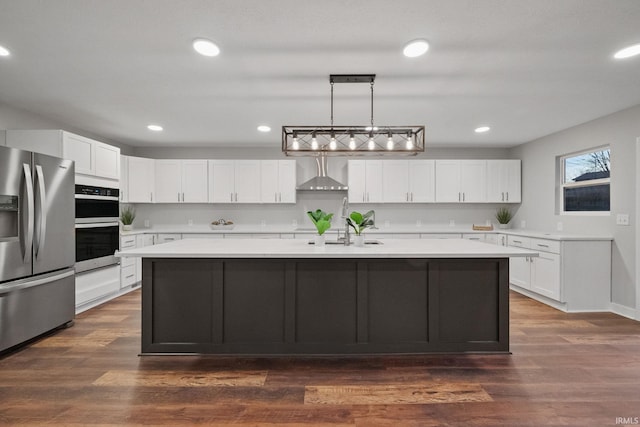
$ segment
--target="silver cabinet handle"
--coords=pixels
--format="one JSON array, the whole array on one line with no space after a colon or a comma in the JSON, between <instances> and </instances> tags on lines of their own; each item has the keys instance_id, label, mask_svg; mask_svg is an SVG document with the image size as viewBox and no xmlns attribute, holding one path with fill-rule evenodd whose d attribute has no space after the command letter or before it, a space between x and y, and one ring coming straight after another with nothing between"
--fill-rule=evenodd
<instances>
[{"instance_id":1,"label":"silver cabinet handle","mask_svg":"<svg viewBox=\"0 0 640 427\"><path fill-rule=\"evenodd\" d=\"M150 201L153 202L153 194L154 193L150 192Z\"/></svg>"},{"instance_id":2,"label":"silver cabinet handle","mask_svg":"<svg viewBox=\"0 0 640 427\"><path fill-rule=\"evenodd\" d=\"M413 203L413 197L414 199L413 195L414 197L413 192L409 193L411 194L411 200Z\"/></svg>"},{"instance_id":3,"label":"silver cabinet handle","mask_svg":"<svg viewBox=\"0 0 640 427\"><path fill-rule=\"evenodd\" d=\"M135 276L135 274L132 274L125 277L127 279Z\"/></svg>"},{"instance_id":4,"label":"silver cabinet handle","mask_svg":"<svg viewBox=\"0 0 640 427\"><path fill-rule=\"evenodd\" d=\"M237 203L238 199L238 193L235 193L235 200Z\"/></svg>"},{"instance_id":5,"label":"silver cabinet handle","mask_svg":"<svg viewBox=\"0 0 640 427\"><path fill-rule=\"evenodd\" d=\"M27 211L28 215L27 222L27 236L25 242L25 253L23 258L26 263L31 259L31 255L33 247L34 223L34 194L32 182L32 176L29 164L23 163L23 171L25 178L25 185L27 193Z\"/></svg>"},{"instance_id":6,"label":"silver cabinet handle","mask_svg":"<svg viewBox=\"0 0 640 427\"><path fill-rule=\"evenodd\" d=\"M505 194L503 191L501 194L501 200L504 201L505 201Z\"/></svg>"},{"instance_id":7,"label":"silver cabinet handle","mask_svg":"<svg viewBox=\"0 0 640 427\"><path fill-rule=\"evenodd\" d=\"M177 196L177 201L180 202L181 200L180 194L178 191Z\"/></svg>"},{"instance_id":8,"label":"silver cabinet handle","mask_svg":"<svg viewBox=\"0 0 640 427\"><path fill-rule=\"evenodd\" d=\"M409 192L407 192L406 195L406 200L408 203L409 199Z\"/></svg>"},{"instance_id":9,"label":"silver cabinet handle","mask_svg":"<svg viewBox=\"0 0 640 427\"><path fill-rule=\"evenodd\" d=\"M506 192L506 201L509 201L509 192Z\"/></svg>"},{"instance_id":10,"label":"silver cabinet handle","mask_svg":"<svg viewBox=\"0 0 640 427\"><path fill-rule=\"evenodd\" d=\"M462 200L464 203L465 199L465 192L463 192L462 195Z\"/></svg>"},{"instance_id":11,"label":"silver cabinet handle","mask_svg":"<svg viewBox=\"0 0 640 427\"><path fill-rule=\"evenodd\" d=\"M233 202L233 193L230 193L230 201Z\"/></svg>"},{"instance_id":12,"label":"silver cabinet handle","mask_svg":"<svg viewBox=\"0 0 640 427\"><path fill-rule=\"evenodd\" d=\"M536 244L540 247L549 248L549 245L543 244Z\"/></svg>"},{"instance_id":13,"label":"silver cabinet handle","mask_svg":"<svg viewBox=\"0 0 640 427\"><path fill-rule=\"evenodd\" d=\"M459 197L459 203L461 200L461 193L460 192L458 193Z\"/></svg>"},{"instance_id":14,"label":"silver cabinet handle","mask_svg":"<svg viewBox=\"0 0 640 427\"><path fill-rule=\"evenodd\" d=\"M35 251L35 256L37 259L40 249L45 245L46 227L47 223L46 219L48 215L48 211L46 201L46 191L44 179L44 173L42 169L41 165L36 165L36 173L38 185L40 200L40 224L38 232L37 241L37 245Z\"/></svg>"},{"instance_id":15,"label":"silver cabinet handle","mask_svg":"<svg viewBox=\"0 0 640 427\"><path fill-rule=\"evenodd\" d=\"M280 202L282 201L281 192L279 192L278 195L278 201Z\"/></svg>"}]
</instances>

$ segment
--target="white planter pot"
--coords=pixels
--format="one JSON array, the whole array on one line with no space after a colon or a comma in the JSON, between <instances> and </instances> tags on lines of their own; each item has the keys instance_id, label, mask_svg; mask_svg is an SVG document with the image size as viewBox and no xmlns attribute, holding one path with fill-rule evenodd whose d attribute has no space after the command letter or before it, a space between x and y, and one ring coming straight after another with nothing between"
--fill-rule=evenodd
<instances>
[{"instance_id":1,"label":"white planter pot","mask_svg":"<svg viewBox=\"0 0 640 427\"><path fill-rule=\"evenodd\" d=\"M131 231L133 227L132 224L127 224L129 225L123 225L122 227L123 231Z\"/></svg>"},{"instance_id":2,"label":"white planter pot","mask_svg":"<svg viewBox=\"0 0 640 427\"><path fill-rule=\"evenodd\" d=\"M325 236L323 235L315 235L314 238L314 245L317 246L324 246L325 244Z\"/></svg>"},{"instance_id":3,"label":"white planter pot","mask_svg":"<svg viewBox=\"0 0 640 427\"><path fill-rule=\"evenodd\" d=\"M510 224L499 224L499 228L502 229L508 229L510 228Z\"/></svg>"},{"instance_id":4,"label":"white planter pot","mask_svg":"<svg viewBox=\"0 0 640 427\"><path fill-rule=\"evenodd\" d=\"M364 247L364 235L355 235L354 238L354 246L360 247Z\"/></svg>"}]
</instances>

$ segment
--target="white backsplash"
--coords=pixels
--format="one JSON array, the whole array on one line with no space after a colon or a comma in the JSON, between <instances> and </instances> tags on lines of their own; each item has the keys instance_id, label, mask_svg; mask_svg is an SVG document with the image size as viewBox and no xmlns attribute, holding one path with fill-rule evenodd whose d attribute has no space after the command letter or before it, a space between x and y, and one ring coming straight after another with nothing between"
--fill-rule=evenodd
<instances>
[{"instance_id":1,"label":"white backsplash","mask_svg":"<svg viewBox=\"0 0 640 427\"><path fill-rule=\"evenodd\" d=\"M237 224L250 225L291 225L295 220L300 227L312 226L306 214L310 210L320 209L334 213L334 225L340 221L342 202L347 192L297 192L297 204L143 204L135 204L137 216L133 226L143 228L145 220L149 220L150 226L177 225L188 225L190 220L195 225L204 225L221 218L233 221ZM365 212L371 209L376 211L376 221L379 228L398 226L415 226L419 222L423 227L434 226L449 226L452 220L456 226L483 224L488 220L495 224L494 213L499 205L489 204L358 204L349 205L349 211Z\"/></svg>"}]
</instances>

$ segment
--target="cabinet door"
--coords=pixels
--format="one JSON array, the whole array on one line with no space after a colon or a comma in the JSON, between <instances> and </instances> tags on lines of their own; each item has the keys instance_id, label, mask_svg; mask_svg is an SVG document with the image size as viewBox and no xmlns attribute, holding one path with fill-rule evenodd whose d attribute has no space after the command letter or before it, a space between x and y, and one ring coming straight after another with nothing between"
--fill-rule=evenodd
<instances>
[{"instance_id":1,"label":"cabinet door","mask_svg":"<svg viewBox=\"0 0 640 427\"><path fill-rule=\"evenodd\" d=\"M164 160L155 160L155 201L158 203L177 203L181 201L182 186L181 185L181 160Z\"/></svg>"},{"instance_id":2,"label":"cabinet door","mask_svg":"<svg viewBox=\"0 0 640 427\"><path fill-rule=\"evenodd\" d=\"M209 201L216 203L229 203L234 202L235 190L235 168L233 160L210 160L208 164L209 170Z\"/></svg>"},{"instance_id":3,"label":"cabinet door","mask_svg":"<svg viewBox=\"0 0 640 427\"><path fill-rule=\"evenodd\" d=\"M527 257L509 257L509 263L510 283L526 289L531 289L531 283L530 262L531 258Z\"/></svg>"},{"instance_id":4,"label":"cabinet door","mask_svg":"<svg viewBox=\"0 0 640 427\"><path fill-rule=\"evenodd\" d=\"M348 197L350 203L361 203L366 201L366 167L365 160L348 160Z\"/></svg>"},{"instance_id":5,"label":"cabinet door","mask_svg":"<svg viewBox=\"0 0 640 427\"><path fill-rule=\"evenodd\" d=\"M521 160L505 160L505 176L506 202L513 203L521 203Z\"/></svg>"},{"instance_id":6,"label":"cabinet door","mask_svg":"<svg viewBox=\"0 0 640 427\"><path fill-rule=\"evenodd\" d=\"M95 170L95 175L101 177L117 180L120 178L120 148L98 142L94 142Z\"/></svg>"},{"instance_id":7,"label":"cabinet door","mask_svg":"<svg viewBox=\"0 0 640 427\"><path fill-rule=\"evenodd\" d=\"M95 175L95 153L93 145L95 141L84 137L65 132L63 134L63 158L75 161L75 170L76 174L84 174Z\"/></svg>"},{"instance_id":8,"label":"cabinet door","mask_svg":"<svg viewBox=\"0 0 640 427\"><path fill-rule=\"evenodd\" d=\"M504 185L505 179L504 174L505 168L502 160L487 160L486 179L487 202L496 203L505 202L505 190Z\"/></svg>"},{"instance_id":9,"label":"cabinet door","mask_svg":"<svg viewBox=\"0 0 640 427\"><path fill-rule=\"evenodd\" d=\"M462 202L462 196L460 188L460 164L458 160L435 160L435 196L436 202Z\"/></svg>"},{"instance_id":10,"label":"cabinet door","mask_svg":"<svg viewBox=\"0 0 640 427\"><path fill-rule=\"evenodd\" d=\"M460 160L460 190L462 194L462 202L486 202L486 160Z\"/></svg>"},{"instance_id":11,"label":"cabinet door","mask_svg":"<svg viewBox=\"0 0 640 427\"><path fill-rule=\"evenodd\" d=\"M279 196L279 202L284 203L296 203L296 185L297 181L296 174L296 160L280 160L278 163L278 174Z\"/></svg>"},{"instance_id":12,"label":"cabinet door","mask_svg":"<svg viewBox=\"0 0 640 427\"><path fill-rule=\"evenodd\" d=\"M560 281L560 255L550 253L540 252L538 257L533 258L531 277L531 290L540 294L561 302Z\"/></svg>"},{"instance_id":13,"label":"cabinet door","mask_svg":"<svg viewBox=\"0 0 640 427\"><path fill-rule=\"evenodd\" d=\"M182 186L182 202L191 203L206 203L208 200L208 165L207 160L182 160Z\"/></svg>"},{"instance_id":14,"label":"cabinet door","mask_svg":"<svg viewBox=\"0 0 640 427\"><path fill-rule=\"evenodd\" d=\"M128 156L121 156L120 161L120 179L119 183L120 197L120 202L129 203L128 176Z\"/></svg>"},{"instance_id":15,"label":"cabinet door","mask_svg":"<svg viewBox=\"0 0 640 427\"><path fill-rule=\"evenodd\" d=\"M260 175L261 165L259 160L237 160L235 163L235 201L239 203L259 203L261 199Z\"/></svg>"},{"instance_id":16,"label":"cabinet door","mask_svg":"<svg viewBox=\"0 0 640 427\"><path fill-rule=\"evenodd\" d=\"M520 173L521 171L520 160L487 160L486 188L487 194L487 202L508 203L519 203L521 200L521 178Z\"/></svg>"},{"instance_id":17,"label":"cabinet door","mask_svg":"<svg viewBox=\"0 0 640 427\"><path fill-rule=\"evenodd\" d=\"M154 201L154 175L155 163L153 159L134 157L129 157L128 161L129 195L129 203L148 203Z\"/></svg>"},{"instance_id":18,"label":"cabinet door","mask_svg":"<svg viewBox=\"0 0 640 427\"><path fill-rule=\"evenodd\" d=\"M383 201L393 203L406 202L410 202L409 193L409 180L408 161L404 160L387 160L383 162L382 168L383 186L382 193Z\"/></svg>"},{"instance_id":19,"label":"cabinet door","mask_svg":"<svg viewBox=\"0 0 640 427\"><path fill-rule=\"evenodd\" d=\"M366 160L365 176L366 196L366 202L375 203L383 202L383 171L382 166L383 164L381 160Z\"/></svg>"},{"instance_id":20,"label":"cabinet door","mask_svg":"<svg viewBox=\"0 0 640 427\"><path fill-rule=\"evenodd\" d=\"M409 187L409 198L411 202L435 202L435 162L432 160L417 160L415 161L408 161L409 168L408 169L409 177L408 181Z\"/></svg>"},{"instance_id":21,"label":"cabinet door","mask_svg":"<svg viewBox=\"0 0 640 427\"><path fill-rule=\"evenodd\" d=\"M277 160L266 160L261 162L261 177L260 181L261 195L261 201L264 203L278 203L279 183L279 168Z\"/></svg>"}]
</instances>

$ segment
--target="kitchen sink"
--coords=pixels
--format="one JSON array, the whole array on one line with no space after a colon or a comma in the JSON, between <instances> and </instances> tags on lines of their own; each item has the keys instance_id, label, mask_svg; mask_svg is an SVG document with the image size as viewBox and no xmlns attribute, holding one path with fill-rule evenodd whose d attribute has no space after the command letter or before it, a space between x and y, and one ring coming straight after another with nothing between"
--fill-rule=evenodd
<instances>
[{"instance_id":1,"label":"kitchen sink","mask_svg":"<svg viewBox=\"0 0 640 427\"><path fill-rule=\"evenodd\" d=\"M344 241L331 240L327 240L329 241L325 241L325 245L344 245ZM384 244L381 241L377 240L365 240L364 243L366 245L380 245ZM313 240L308 242L310 244L314 244ZM351 242L351 246L355 246L353 242Z\"/></svg>"}]
</instances>

